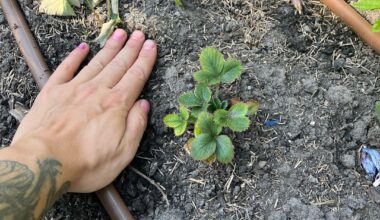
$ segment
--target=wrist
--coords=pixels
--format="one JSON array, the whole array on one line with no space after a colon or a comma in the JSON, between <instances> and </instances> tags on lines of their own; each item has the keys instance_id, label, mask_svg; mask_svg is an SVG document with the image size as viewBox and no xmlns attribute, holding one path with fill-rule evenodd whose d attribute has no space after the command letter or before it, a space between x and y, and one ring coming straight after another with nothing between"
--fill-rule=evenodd
<instances>
[{"instance_id":1,"label":"wrist","mask_svg":"<svg viewBox=\"0 0 380 220\"><path fill-rule=\"evenodd\" d=\"M19 140L13 143L8 147L4 149L4 156L0 154L0 160L15 160L26 165L32 169L38 172L40 171L41 167L39 167L42 163L47 161L54 162L54 168L57 172L56 181L57 179L57 185L59 186L66 182L71 182L73 178L72 174L67 168L66 162L60 156L55 154L52 147L50 142L46 139L42 137L38 136L31 136Z\"/></svg>"}]
</instances>

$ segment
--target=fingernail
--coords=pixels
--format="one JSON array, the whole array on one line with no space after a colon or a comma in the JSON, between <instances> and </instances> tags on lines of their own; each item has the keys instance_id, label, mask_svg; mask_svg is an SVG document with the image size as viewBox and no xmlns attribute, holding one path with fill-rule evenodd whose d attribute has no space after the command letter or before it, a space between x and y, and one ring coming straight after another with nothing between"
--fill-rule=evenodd
<instances>
[{"instance_id":1,"label":"fingernail","mask_svg":"<svg viewBox=\"0 0 380 220\"><path fill-rule=\"evenodd\" d=\"M132 40L133 39L139 40L144 38L145 36L143 32L139 31L134 31L131 36Z\"/></svg>"},{"instance_id":2,"label":"fingernail","mask_svg":"<svg viewBox=\"0 0 380 220\"><path fill-rule=\"evenodd\" d=\"M124 38L125 34L125 33L122 29L119 29L115 30L112 36L113 39L116 40L120 40Z\"/></svg>"},{"instance_id":3,"label":"fingernail","mask_svg":"<svg viewBox=\"0 0 380 220\"><path fill-rule=\"evenodd\" d=\"M86 43L82 43L77 47L81 49L86 49L87 45Z\"/></svg>"},{"instance_id":4,"label":"fingernail","mask_svg":"<svg viewBox=\"0 0 380 220\"><path fill-rule=\"evenodd\" d=\"M147 114L150 110L150 103L146 100L141 100L140 102L140 106Z\"/></svg>"},{"instance_id":5,"label":"fingernail","mask_svg":"<svg viewBox=\"0 0 380 220\"><path fill-rule=\"evenodd\" d=\"M146 40L148 41L145 41L144 45L144 49L152 49L156 46L155 42L151 40Z\"/></svg>"}]
</instances>

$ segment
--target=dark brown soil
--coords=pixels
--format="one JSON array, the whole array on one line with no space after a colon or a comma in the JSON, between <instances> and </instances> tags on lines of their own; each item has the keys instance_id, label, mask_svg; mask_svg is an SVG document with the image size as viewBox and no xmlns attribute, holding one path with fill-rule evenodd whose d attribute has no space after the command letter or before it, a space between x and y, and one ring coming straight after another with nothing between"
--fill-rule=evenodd
<instances>
[{"instance_id":1,"label":"dark brown soil","mask_svg":"<svg viewBox=\"0 0 380 220\"><path fill-rule=\"evenodd\" d=\"M368 196L368 191L372 191L371 182L365 179L356 157L356 150L363 144L378 146L380 138L380 128L373 111L374 102L379 99L379 57L317 1L305 1L304 13L299 16L287 1L266 0L219 0L187 1L189 7L185 10L178 8L170 0L120 0L125 28L130 32L135 29L140 29L159 43L159 58L153 74L142 95L153 103L149 126L137 157L132 165L164 187L170 203L168 207L156 188L127 168L114 183L137 219L377 219L380 215L379 198ZM261 109L248 132L232 135L236 153L233 163L227 166L216 163L211 166L192 160L182 148L190 134L177 138L162 123L163 116L176 110L178 95L193 88L192 73L199 68L198 57L201 47L214 46L227 55L240 59L245 68L242 78L231 86L223 88L225 98L237 97L259 100ZM0 67L1 71L0 88L0 133L2 147L9 144L18 123L9 113L17 101L29 109L37 92L36 86L22 57L19 52L3 15L0 10ZM98 28L94 16L84 9L78 10L88 21L81 18L67 19L37 14L38 1L20 0L22 7L50 67L54 69L71 50L82 41L90 42L96 36ZM46 218L53 219L109 219L94 195L81 195L69 194L57 202ZM266 127L262 124L268 119L276 119L281 123L273 127ZM100 49L92 42L93 53Z\"/></svg>"}]
</instances>

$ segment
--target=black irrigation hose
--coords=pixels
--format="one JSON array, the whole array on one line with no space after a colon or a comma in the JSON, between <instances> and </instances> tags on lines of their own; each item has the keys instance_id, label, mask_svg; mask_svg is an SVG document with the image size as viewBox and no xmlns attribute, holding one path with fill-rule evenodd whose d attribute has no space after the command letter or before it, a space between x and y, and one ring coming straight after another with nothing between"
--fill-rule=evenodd
<instances>
[{"instance_id":1,"label":"black irrigation hose","mask_svg":"<svg viewBox=\"0 0 380 220\"><path fill-rule=\"evenodd\" d=\"M40 89L45 85L51 73L37 44L34 37L29 28L22 11L17 1L18 0L0 0L0 5L9 24L18 45L32 73L32 74ZM103 205L110 217L115 220L133 220L133 217L129 211L120 195L112 184L111 184L95 193Z\"/></svg>"}]
</instances>

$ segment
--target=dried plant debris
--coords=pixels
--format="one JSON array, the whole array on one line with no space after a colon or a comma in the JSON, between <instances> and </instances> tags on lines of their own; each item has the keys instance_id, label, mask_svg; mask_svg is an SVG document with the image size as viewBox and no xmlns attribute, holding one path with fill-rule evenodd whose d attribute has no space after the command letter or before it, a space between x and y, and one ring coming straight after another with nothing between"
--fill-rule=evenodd
<instances>
[{"instance_id":1,"label":"dried plant debris","mask_svg":"<svg viewBox=\"0 0 380 220\"><path fill-rule=\"evenodd\" d=\"M302 14L302 0L291 0L293 5L298 13L301 14Z\"/></svg>"},{"instance_id":2,"label":"dried plant debris","mask_svg":"<svg viewBox=\"0 0 380 220\"><path fill-rule=\"evenodd\" d=\"M82 3L80 0L41 0L41 4L38 10L42 13L45 13L50 15L65 16L76 16L73 7L80 7ZM119 0L107 0L108 16L108 21L103 24L99 36L94 40L99 43L102 48L106 41L110 36L116 27L121 21L119 14ZM84 2L87 6L89 8L93 11L95 7L99 5L104 0L85 0Z\"/></svg>"}]
</instances>

